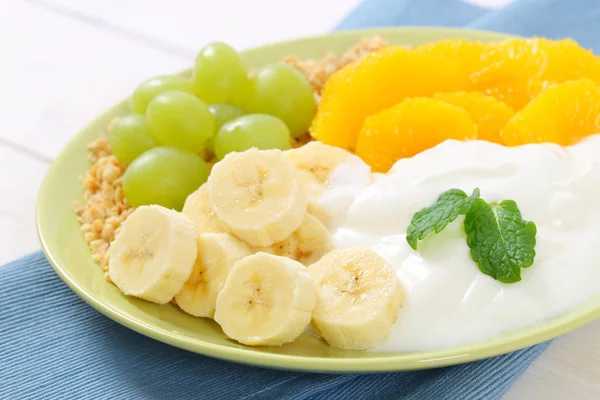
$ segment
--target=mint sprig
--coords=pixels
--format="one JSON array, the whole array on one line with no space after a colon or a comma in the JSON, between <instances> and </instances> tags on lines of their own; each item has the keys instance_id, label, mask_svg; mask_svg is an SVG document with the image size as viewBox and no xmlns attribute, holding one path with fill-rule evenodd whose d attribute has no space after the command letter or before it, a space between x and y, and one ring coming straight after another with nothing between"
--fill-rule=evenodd
<instances>
[{"instance_id":1,"label":"mint sprig","mask_svg":"<svg viewBox=\"0 0 600 400\"><path fill-rule=\"evenodd\" d=\"M534 223L522 219L521 213L516 203L511 200L506 200L499 203L488 204L484 199L479 198L480 192L477 187L469 198L461 189L451 189L443 193L438 199L436 203L415 213L407 230L406 240L411 247L416 250L418 242L433 232L439 233L460 215L465 215L464 226L471 257L477 264L481 272L503 283L514 283L521 280L521 269L529 267L533 264L536 255L535 250L537 229Z\"/></svg>"},{"instance_id":2,"label":"mint sprig","mask_svg":"<svg viewBox=\"0 0 600 400\"><path fill-rule=\"evenodd\" d=\"M451 222L455 220L460 215L465 215L471 208L480 193L477 187L469 198L462 190L456 189L451 189L443 193L438 199L436 203L429 207L424 208L413 215L407 231L406 240L411 247L416 250L418 241L422 240L431 233L439 233Z\"/></svg>"},{"instance_id":3,"label":"mint sprig","mask_svg":"<svg viewBox=\"0 0 600 400\"><path fill-rule=\"evenodd\" d=\"M478 265L481 272L488 275L501 282L508 283L514 283L521 280L521 269L532 265L535 257L536 234L537 230L534 223L522 219L521 213L514 201L510 200L503 201L498 204L491 205L482 199L477 199L473 206L466 215L464 225L471 257Z\"/></svg>"}]
</instances>

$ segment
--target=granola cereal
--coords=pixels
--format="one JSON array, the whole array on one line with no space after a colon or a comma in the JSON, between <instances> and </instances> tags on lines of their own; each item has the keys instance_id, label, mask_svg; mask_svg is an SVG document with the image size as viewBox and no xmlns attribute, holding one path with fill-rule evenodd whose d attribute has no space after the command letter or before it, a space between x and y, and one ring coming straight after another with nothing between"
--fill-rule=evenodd
<instances>
[{"instance_id":1,"label":"granola cereal","mask_svg":"<svg viewBox=\"0 0 600 400\"><path fill-rule=\"evenodd\" d=\"M76 202L73 205L85 239L90 246L93 260L99 263L104 270L108 271L109 252L110 244L114 239L121 225L135 209L128 205L123 193L122 182L125 166L121 165L111 151L107 135L104 135L88 144L88 158L92 165L83 178L82 183L84 194L84 200L83 204ZM364 38L340 57L330 53L326 53L321 60L301 60L291 55L283 60L297 69L305 75L313 87L315 96L318 100L324 85L330 75L341 68L371 52L387 46L385 40L378 36ZM293 140L293 147L299 147L311 140L309 133ZM216 160L211 155L202 154L212 168ZM107 133L110 129L112 122L107 128Z\"/></svg>"},{"instance_id":2,"label":"granola cereal","mask_svg":"<svg viewBox=\"0 0 600 400\"><path fill-rule=\"evenodd\" d=\"M99 263L106 272L108 268L108 252L109 244L113 240L121 225L133 210L127 203L123 193L122 184L122 177L125 169L111 152L107 137L103 136L88 145L88 156L93 165L82 180L84 192L84 204L75 203L73 207L78 216L78 220L81 225L81 230L90 246L93 260Z\"/></svg>"}]
</instances>

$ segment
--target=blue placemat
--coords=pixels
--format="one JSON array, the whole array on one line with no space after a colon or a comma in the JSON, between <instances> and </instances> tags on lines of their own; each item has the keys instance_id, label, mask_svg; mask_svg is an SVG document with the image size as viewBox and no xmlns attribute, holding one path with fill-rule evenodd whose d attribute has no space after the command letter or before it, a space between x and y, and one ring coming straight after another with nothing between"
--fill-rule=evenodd
<instances>
[{"instance_id":1,"label":"blue placemat","mask_svg":"<svg viewBox=\"0 0 600 400\"><path fill-rule=\"evenodd\" d=\"M102 315L80 300L55 274L42 254L38 252L0 268L0 399L320 399L498 399L545 348L544 344L503 356L460 366L416 372L362 375L337 375L284 372L234 364L183 351L147 338L123 327ZM595 29L594 22L600 20L600 3L595 0L519 0L501 9L480 7L459 0L366 0L339 25L338 29L408 25L460 26L555 38L570 36L589 48L600 49L600 29Z\"/></svg>"}]
</instances>

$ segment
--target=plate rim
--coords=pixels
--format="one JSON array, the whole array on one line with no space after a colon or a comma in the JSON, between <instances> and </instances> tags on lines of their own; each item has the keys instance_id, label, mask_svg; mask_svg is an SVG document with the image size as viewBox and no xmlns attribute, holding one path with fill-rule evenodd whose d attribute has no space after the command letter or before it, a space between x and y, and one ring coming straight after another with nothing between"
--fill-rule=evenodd
<instances>
[{"instance_id":1,"label":"plate rim","mask_svg":"<svg viewBox=\"0 0 600 400\"><path fill-rule=\"evenodd\" d=\"M373 356L368 358L316 357L270 353L247 347L231 347L192 338L160 328L154 327L142 321L127 316L116 308L97 299L70 276L67 268L60 265L45 237L45 228L42 223L44 198L50 193L49 186L53 177L57 175L61 160L78 145L78 138L92 126L114 112L128 99L126 98L108 108L78 131L60 151L46 172L38 193L36 203L36 230L43 252L57 275L81 298L96 310L118 323L141 334L170 345L207 356L239 363L263 367L289 370L334 373L368 373L418 370L466 363L504 354L542 343L586 324L600 317L600 304L596 304L592 309L586 310L592 302L599 303L591 299L573 308L562 315L552 318L541 327L536 325L516 330L519 337L504 339L499 336L476 342L430 350L398 353L390 352L382 352L380 356ZM318 40L327 37L355 37L401 31L422 32L440 31L451 37L451 33L469 34L491 38L503 39L516 36L507 33L468 29L440 27L405 27L374 28L350 30L307 36L271 43L241 51L241 53L261 52L273 47L285 46L296 42ZM189 68L179 74L189 74Z\"/></svg>"}]
</instances>

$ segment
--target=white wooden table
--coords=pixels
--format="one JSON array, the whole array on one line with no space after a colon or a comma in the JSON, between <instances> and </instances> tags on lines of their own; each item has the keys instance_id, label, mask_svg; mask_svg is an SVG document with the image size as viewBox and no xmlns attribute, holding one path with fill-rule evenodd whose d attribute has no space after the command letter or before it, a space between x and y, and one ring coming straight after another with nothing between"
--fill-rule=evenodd
<instances>
[{"instance_id":1,"label":"white wooden table","mask_svg":"<svg viewBox=\"0 0 600 400\"><path fill-rule=\"evenodd\" d=\"M190 65L198 49L209 40L222 40L242 49L276 40L330 31L360 0L304 0L300 1L268 0L220 0L216 1L188 0L0 0L0 111L0 265L39 248L34 228L34 209L38 188L49 164L70 138L91 119L113 103L127 96L140 81L154 75L178 71ZM598 399L600 393L600 321L557 339L508 392L506 399ZM499 3L495 0L470 0L474 3Z\"/></svg>"}]
</instances>

